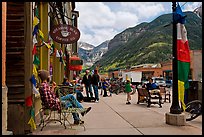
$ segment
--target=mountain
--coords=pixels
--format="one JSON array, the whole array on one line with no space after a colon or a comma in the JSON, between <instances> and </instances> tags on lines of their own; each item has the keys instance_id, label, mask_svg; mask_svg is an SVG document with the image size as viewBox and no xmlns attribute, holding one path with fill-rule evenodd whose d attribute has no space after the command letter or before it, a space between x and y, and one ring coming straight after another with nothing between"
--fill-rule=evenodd
<instances>
[{"instance_id":1,"label":"mountain","mask_svg":"<svg viewBox=\"0 0 204 137\"><path fill-rule=\"evenodd\" d=\"M120 68L126 68L128 67L146 63L158 63L166 61L172 60L172 33L173 25L171 24L172 20L172 14L165 14L158 17L150 23L144 22L134 27L129 28L118 34L112 39L110 41L108 45L108 50L102 57L102 58L94 63L93 67L100 66L100 71L108 71L109 69ZM198 50L202 49L202 19L198 17L195 13L191 12L186 12L183 14L187 15L186 20L185 26L187 30L187 34L189 45L191 50Z\"/></svg>"},{"instance_id":2,"label":"mountain","mask_svg":"<svg viewBox=\"0 0 204 137\"><path fill-rule=\"evenodd\" d=\"M90 67L97 61L101 59L104 54L108 51L108 46L109 40L106 41L97 46L96 47L90 44L83 42L78 42L79 52L78 50L79 56L80 58L84 60L83 61L84 67Z\"/></svg>"}]
</instances>

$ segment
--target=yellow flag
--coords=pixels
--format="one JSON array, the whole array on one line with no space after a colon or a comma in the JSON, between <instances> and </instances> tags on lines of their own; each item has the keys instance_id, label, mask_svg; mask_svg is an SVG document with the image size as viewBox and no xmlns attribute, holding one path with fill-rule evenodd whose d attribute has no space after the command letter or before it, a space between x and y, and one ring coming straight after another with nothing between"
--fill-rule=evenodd
<instances>
[{"instance_id":1,"label":"yellow flag","mask_svg":"<svg viewBox=\"0 0 204 137\"><path fill-rule=\"evenodd\" d=\"M66 64L64 60L63 61L63 65L66 66Z\"/></svg>"},{"instance_id":2,"label":"yellow flag","mask_svg":"<svg viewBox=\"0 0 204 137\"><path fill-rule=\"evenodd\" d=\"M49 48L50 50L51 46L49 43L43 42L47 47L48 48Z\"/></svg>"},{"instance_id":3,"label":"yellow flag","mask_svg":"<svg viewBox=\"0 0 204 137\"><path fill-rule=\"evenodd\" d=\"M179 80L178 81L178 89L179 93L178 91L178 97L182 105L182 108L185 112L186 106L184 102L184 93L185 91L184 82L183 82Z\"/></svg>"},{"instance_id":4,"label":"yellow flag","mask_svg":"<svg viewBox=\"0 0 204 137\"><path fill-rule=\"evenodd\" d=\"M33 63L33 73L36 79L38 77L38 73L35 65Z\"/></svg>"},{"instance_id":5,"label":"yellow flag","mask_svg":"<svg viewBox=\"0 0 204 137\"><path fill-rule=\"evenodd\" d=\"M39 19L35 16L33 22L33 27L34 27L39 23Z\"/></svg>"},{"instance_id":6,"label":"yellow flag","mask_svg":"<svg viewBox=\"0 0 204 137\"><path fill-rule=\"evenodd\" d=\"M41 30L39 30L39 34L42 39L44 39L44 35Z\"/></svg>"},{"instance_id":7,"label":"yellow flag","mask_svg":"<svg viewBox=\"0 0 204 137\"><path fill-rule=\"evenodd\" d=\"M31 128L35 130L36 130L36 125L34 121L33 117L31 117L28 123L29 125L30 123Z\"/></svg>"}]
</instances>

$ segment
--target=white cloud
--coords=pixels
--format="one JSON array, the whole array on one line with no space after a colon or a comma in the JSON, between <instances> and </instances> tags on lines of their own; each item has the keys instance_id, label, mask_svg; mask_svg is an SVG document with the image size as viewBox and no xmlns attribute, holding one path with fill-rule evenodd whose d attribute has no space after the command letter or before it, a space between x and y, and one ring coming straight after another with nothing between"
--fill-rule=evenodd
<instances>
[{"instance_id":1,"label":"white cloud","mask_svg":"<svg viewBox=\"0 0 204 137\"><path fill-rule=\"evenodd\" d=\"M185 4L183 8L184 8L183 11L193 11L201 5L202 5L202 2L193 2L191 3L190 1L189 3L185 3L187 4L183 3ZM180 6L182 6L181 3Z\"/></svg>"},{"instance_id":2,"label":"white cloud","mask_svg":"<svg viewBox=\"0 0 204 137\"><path fill-rule=\"evenodd\" d=\"M162 6L162 2L121 2L121 6L125 8L125 10L133 12L135 12L135 14L137 14L139 18L143 18L144 19L157 15L165 10L163 4Z\"/></svg>"}]
</instances>

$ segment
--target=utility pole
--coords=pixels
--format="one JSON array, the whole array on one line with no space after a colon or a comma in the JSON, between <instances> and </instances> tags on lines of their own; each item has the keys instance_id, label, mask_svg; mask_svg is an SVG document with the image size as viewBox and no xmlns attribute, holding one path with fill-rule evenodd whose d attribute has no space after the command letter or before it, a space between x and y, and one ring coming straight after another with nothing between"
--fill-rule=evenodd
<instances>
[{"instance_id":1,"label":"utility pole","mask_svg":"<svg viewBox=\"0 0 204 137\"><path fill-rule=\"evenodd\" d=\"M177 25L176 27L177 23L175 20L175 18L174 14L176 10L176 2L172 2L173 18L173 51L172 49L173 53L173 64L172 62L173 66L173 85L172 92L173 96L172 100L172 104L170 108L170 113L175 114L181 114L181 109L179 105L178 94L178 68L177 51Z\"/></svg>"}]
</instances>

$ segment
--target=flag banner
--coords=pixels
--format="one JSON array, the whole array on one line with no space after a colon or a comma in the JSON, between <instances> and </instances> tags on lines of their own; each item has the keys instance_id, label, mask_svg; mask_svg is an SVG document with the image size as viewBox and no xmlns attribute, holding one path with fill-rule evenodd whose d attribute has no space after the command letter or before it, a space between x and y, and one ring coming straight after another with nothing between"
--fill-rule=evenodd
<instances>
[{"instance_id":1,"label":"flag banner","mask_svg":"<svg viewBox=\"0 0 204 137\"><path fill-rule=\"evenodd\" d=\"M33 38L33 44L37 44L38 42L36 38L36 35L34 35Z\"/></svg>"},{"instance_id":2,"label":"flag banner","mask_svg":"<svg viewBox=\"0 0 204 137\"><path fill-rule=\"evenodd\" d=\"M34 59L33 64L38 65L40 64L40 60L38 59L37 55L34 55Z\"/></svg>"},{"instance_id":3,"label":"flag banner","mask_svg":"<svg viewBox=\"0 0 204 137\"><path fill-rule=\"evenodd\" d=\"M187 89L189 88L188 75L189 77L190 67L190 53L189 44L187 38L187 33L186 29L184 25L185 24L185 20L186 16L183 13L179 4L178 4L176 8L176 11L174 15L174 18L177 24L177 50L178 68L178 96L179 100L181 103L182 109L185 110L186 106L185 108L184 97L185 89Z\"/></svg>"},{"instance_id":4,"label":"flag banner","mask_svg":"<svg viewBox=\"0 0 204 137\"><path fill-rule=\"evenodd\" d=\"M38 31L38 26L37 24L34 28L32 35L35 36L37 35Z\"/></svg>"},{"instance_id":5,"label":"flag banner","mask_svg":"<svg viewBox=\"0 0 204 137\"><path fill-rule=\"evenodd\" d=\"M44 43L47 47L48 48L49 48L50 50L51 46L50 44L43 41L43 45Z\"/></svg>"},{"instance_id":6,"label":"flag banner","mask_svg":"<svg viewBox=\"0 0 204 137\"><path fill-rule=\"evenodd\" d=\"M33 73L36 79L37 77L38 79L38 74L37 69L35 64L33 64Z\"/></svg>"},{"instance_id":7,"label":"flag banner","mask_svg":"<svg viewBox=\"0 0 204 137\"><path fill-rule=\"evenodd\" d=\"M58 50L56 50L56 57L60 57L60 54Z\"/></svg>"},{"instance_id":8,"label":"flag banner","mask_svg":"<svg viewBox=\"0 0 204 137\"><path fill-rule=\"evenodd\" d=\"M31 107L32 105L32 96L30 96L26 98L26 103L25 101L26 105L26 106Z\"/></svg>"},{"instance_id":9,"label":"flag banner","mask_svg":"<svg viewBox=\"0 0 204 137\"><path fill-rule=\"evenodd\" d=\"M32 129L36 130L37 129L36 126L35 122L33 118L34 117L31 117L28 123L31 127Z\"/></svg>"},{"instance_id":10,"label":"flag banner","mask_svg":"<svg viewBox=\"0 0 204 137\"><path fill-rule=\"evenodd\" d=\"M34 94L39 94L39 92L36 88L36 85L35 87L33 83L33 89L32 87L33 93Z\"/></svg>"},{"instance_id":11,"label":"flag banner","mask_svg":"<svg viewBox=\"0 0 204 137\"><path fill-rule=\"evenodd\" d=\"M33 20L33 27L34 27L39 23L39 19L35 16Z\"/></svg>"},{"instance_id":12,"label":"flag banner","mask_svg":"<svg viewBox=\"0 0 204 137\"><path fill-rule=\"evenodd\" d=\"M36 80L34 75L33 74L30 80L33 85L36 86Z\"/></svg>"},{"instance_id":13,"label":"flag banner","mask_svg":"<svg viewBox=\"0 0 204 137\"><path fill-rule=\"evenodd\" d=\"M37 44L35 44L32 51L32 55L36 55L37 54L36 45Z\"/></svg>"},{"instance_id":14,"label":"flag banner","mask_svg":"<svg viewBox=\"0 0 204 137\"><path fill-rule=\"evenodd\" d=\"M44 35L42 31L40 29L39 32L40 38L44 40Z\"/></svg>"}]
</instances>

